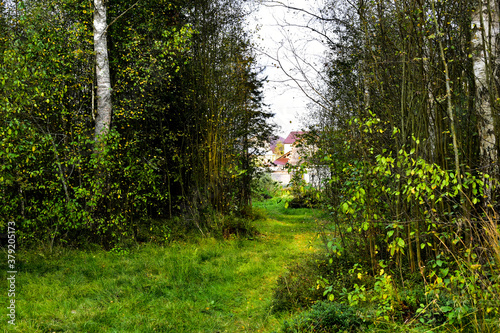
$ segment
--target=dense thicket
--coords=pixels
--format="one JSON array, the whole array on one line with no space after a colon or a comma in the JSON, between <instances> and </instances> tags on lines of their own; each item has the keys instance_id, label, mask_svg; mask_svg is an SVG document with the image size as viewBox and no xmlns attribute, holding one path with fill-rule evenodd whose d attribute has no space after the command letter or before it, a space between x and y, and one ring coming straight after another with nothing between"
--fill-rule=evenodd
<instances>
[{"instance_id":1,"label":"dense thicket","mask_svg":"<svg viewBox=\"0 0 500 333\"><path fill-rule=\"evenodd\" d=\"M497 178L496 144L497 85L496 74L496 35L489 39L483 31L497 29L498 23L486 25L489 21L476 19L479 3L474 1L372 2L359 1L347 7L332 3L324 11L338 33L330 39L330 57L324 68L328 73L327 92L324 97L330 107L318 110L320 137L318 144L324 161L332 161L329 166L334 176L330 182L332 197L338 207L344 207L338 213L370 223L364 230L370 234L370 254L375 257L377 241L386 238L385 228L388 222L407 243L417 245L408 247L411 268L421 266L421 245L424 241L433 242L427 223L436 223L434 231L470 233L474 231L460 225L459 218L476 218L497 203L496 193L488 177ZM493 2L483 14L498 17ZM480 103L485 93L488 103ZM481 73L479 68L485 61L486 66ZM490 85L485 87L477 86L486 82ZM487 145L495 147L487 153ZM485 110L488 106L491 110L488 116Z\"/></svg>"},{"instance_id":2,"label":"dense thicket","mask_svg":"<svg viewBox=\"0 0 500 333\"><path fill-rule=\"evenodd\" d=\"M141 229L149 230L153 227L168 233L157 221L178 216L186 227L210 228L217 215L243 212L249 204L249 180L254 170L249 157L262 135L268 136L270 128L266 121L271 115L263 109L261 98L262 79L259 75L243 25L244 11L241 1L204 0L107 1L107 35L112 93L112 123L102 148L95 148L94 128L98 104L96 92L95 61L93 46L92 3L70 0L2 2L0 49L3 61L0 69L1 127L0 171L1 221L16 221L21 238L34 241L88 239L107 243L137 237Z\"/></svg>"},{"instance_id":3,"label":"dense thicket","mask_svg":"<svg viewBox=\"0 0 500 333\"><path fill-rule=\"evenodd\" d=\"M357 262L353 271L380 277L379 285L396 295L397 284L392 279L398 278L400 287L409 283L407 276L417 273L424 284L427 299L443 307L437 291L450 298L448 305L461 310L466 308L484 317L486 309L470 298L477 290L474 284L480 279L483 290L492 289L481 296L498 312L498 303L492 301L498 280L489 280L498 259L497 223L498 195L496 188L498 177L498 32L499 22L497 1L407 1L329 1L318 16L327 30L329 54L324 69L327 78L320 106L312 112L317 123L312 124L309 139L317 148L309 161L314 166L322 165L329 175L323 196L336 226L336 237L327 244L334 262ZM324 283L328 293L339 295L335 280ZM468 268L475 263L485 265L483 270L473 272ZM398 300L392 300L391 311L383 310L379 313L393 312ZM358 288L350 296L362 291Z\"/></svg>"}]
</instances>

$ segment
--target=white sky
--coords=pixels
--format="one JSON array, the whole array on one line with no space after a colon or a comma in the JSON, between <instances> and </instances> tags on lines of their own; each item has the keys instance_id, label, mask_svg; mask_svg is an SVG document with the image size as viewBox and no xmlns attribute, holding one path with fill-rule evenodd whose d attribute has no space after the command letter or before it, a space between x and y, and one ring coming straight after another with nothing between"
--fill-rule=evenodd
<instances>
[{"instance_id":1,"label":"white sky","mask_svg":"<svg viewBox=\"0 0 500 333\"><path fill-rule=\"evenodd\" d=\"M268 76L269 81L264 88L265 99L264 103L269 105L272 112L276 114L274 120L281 128L276 134L286 137L291 130L300 130L302 126L301 119L307 114L307 104L311 102L296 84L285 75L282 69L275 66L277 62L270 58L279 59L284 69L295 78L303 80L303 75L299 74L300 69L313 83L315 79L314 69L321 68L323 53L325 49L321 43L317 41L319 37L306 28L291 26L289 24L298 25L311 25L311 17L303 12L290 10L279 6L273 6L267 5L261 5L259 10L251 15L249 19L249 29L253 32L258 29L254 39L257 49L259 66L265 67L264 75ZM280 0L285 4L310 11L316 12L321 5L319 0ZM310 65L298 60L294 57L293 50ZM311 93L305 82L302 87Z\"/></svg>"}]
</instances>

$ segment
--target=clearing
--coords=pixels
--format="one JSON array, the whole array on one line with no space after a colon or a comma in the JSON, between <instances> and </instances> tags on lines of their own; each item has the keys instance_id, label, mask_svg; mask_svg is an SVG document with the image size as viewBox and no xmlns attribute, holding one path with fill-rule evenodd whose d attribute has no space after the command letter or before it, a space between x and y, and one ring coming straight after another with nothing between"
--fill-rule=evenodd
<instances>
[{"instance_id":1,"label":"clearing","mask_svg":"<svg viewBox=\"0 0 500 333\"><path fill-rule=\"evenodd\" d=\"M317 232L320 227L322 215L320 211L311 209L285 209L283 204L278 198L254 204L268 217L254 222L261 234L253 238L236 238L224 241L207 238L186 242L175 242L165 247L152 244L142 245L135 249L121 253L60 249L52 256L42 252L19 255L19 268L16 284L16 325L8 331L25 332L246 332L272 332L288 314L276 315L271 312L272 296L278 277L286 271L286 267L318 247ZM7 304L6 292L0 295L1 304ZM5 309L2 305L2 318L6 317Z\"/></svg>"}]
</instances>

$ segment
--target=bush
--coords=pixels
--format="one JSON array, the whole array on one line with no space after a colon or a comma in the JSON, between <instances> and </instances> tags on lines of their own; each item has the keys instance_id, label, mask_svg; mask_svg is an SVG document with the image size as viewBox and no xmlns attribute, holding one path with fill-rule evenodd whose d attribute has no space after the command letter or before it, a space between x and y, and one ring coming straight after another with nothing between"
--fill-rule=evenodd
<instances>
[{"instance_id":1,"label":"bush","mask_svg":"<svg viewBox=\"0 0 500 333\"><path fill-rule=\"evenodd\" d=\"M137 223L134 237L137 242L152 242L160 244L169 243L172 233L171 225L179 225L178 218L167 220L144 218ZM182 232L178 230L175 230L177 234L185 233L185 230Z\"/></svg>"},{"instance_id":2,"label":"bush","mask_svg":"<svg viewBox=\"0 0 500 333\"><path fill-rule=\"evenodd\" d=\"M306 183L303 177L305 170L300 168L294 172L291 180L289 185L293 199L287 203L287 208L319 208L320 204L320 192L315 187L310 184Z\"/></svg>"},{"instance_id":3,"label":"bush","mask_svg":"<svg viewBox=\"0 0 500 333\"><path fill-rule=\"evenodd\" d=\"M317 277L326 274L326 261L318 259L313 257L301 263L297 263L293 266L289 267L287 272L283 275L279 277L273 298L273 311L283 311L299 309L309 307L317 300L323 299L323 290L317 288Z\"/></svg>"},{"instance_id":4,"label":"bush","mask_svg":"<svg viewBox=\"0 0 500 333\"><path fill-rule=\"evenodd\" d=\"M272 179L270 173L261 173L256 175L256 176L252 181L252 197L258 200L270 199L275 196L277 192L281 189L281 185L277 182Z\"/></svg>"},{"instance_id":5,"label":"bush","mask_svg":"<svg viewBox=\"0 0 500 333\"><path fill-rule=\"evenodd\" d=\"M222 236L226 239L231 237L231 235L238 237L242 236L247 237L252 237L259 233L258 232L249 219L231 215L223 218L222 224L220 227L220 231L222 232Z\"/></svg>"},{"instance_id":6,"label":"bush","mask_svg":"<svg viewBox=\"0 0 500 333\"><path fill-rule=\"evenodd\" d=\"M301 313L289 322L285 320L280 332L287 333L316 332L352 332L365 331L367 323L358 315L356 309L346 305L324 301L316 304L309 311Z\"/></svg>"},{"instance_id":7,"label":"bush","mask_svg":"<svg viewBox=\"0 0 500 333\"><path fill-rule=\"evenodd\" d=\"M288 202L288 208L318 208L320 205L320 201L318 197L318 192L315 190L311 188L299 193L298 195L294 195L294 196L291 201Z\"/></svg>"}]
</instances>

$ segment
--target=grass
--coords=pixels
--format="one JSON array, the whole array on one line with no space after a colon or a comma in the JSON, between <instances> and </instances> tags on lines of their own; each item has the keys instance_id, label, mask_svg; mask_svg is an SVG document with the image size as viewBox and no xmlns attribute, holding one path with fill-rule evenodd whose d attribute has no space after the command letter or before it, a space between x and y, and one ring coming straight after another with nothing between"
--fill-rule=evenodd
<instances>
[{"instance_id":1,"label":"grass","mask_svg":"<svg viewBox=\"0 0 500 333\"><path fill-rule=\"evenodd\" d=\"M17 262L16 301L16 325L5 330L16 332L269 332L278 328L283 318L274 316L271 307L272 295L278 278L292 261L302 258L313 250L321 216L319 211L307 209L284 209L284 203L276 199L256 203L256 208L267 212L267 218L254 222L260 234L252 239L234 238L224 241L207 238L201 238L183 242L174 242L164 247L153 244L143 244L134 249L117 254L112 252L57 249L50 255L43 251L32 251L18 254ZM3 322L0 327L6 327L6 306L1 306L0 317ZM7 292L1 292L0 304L8 304Z\"/></svg>"}]
</instances>

